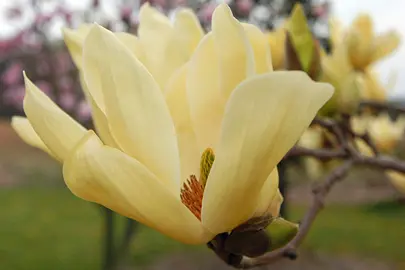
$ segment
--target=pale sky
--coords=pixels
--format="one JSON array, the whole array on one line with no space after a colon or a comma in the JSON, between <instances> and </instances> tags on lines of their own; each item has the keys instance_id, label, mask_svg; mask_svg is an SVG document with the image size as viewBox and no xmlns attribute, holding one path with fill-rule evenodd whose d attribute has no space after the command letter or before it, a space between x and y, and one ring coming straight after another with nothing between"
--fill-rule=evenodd
<instances>
[{"instance_id":1,"label":"pale sky","mask_svg":"<svg viewBox=\"0 0 405 270\"><path fill-rule=\"evenodd\" d=\"M380 32L392 29L397 30L405 40L405 22L404 16L405 6L405 0L337 0L333 0L334 10L334 15L345 25L350 24L354 17L361 12L366 12L370 14L374 20L376 30ZM405 41L404 41L396 52L391 56L385 59L376 65L376 69L380 74L382 80L386 82L391 72L398 72L398 77L397 84L395 87L394 96L400 96L405 98ZM33 19L33 14L28 11L23 15L24 20L19 19L18 22L12 24L5 22L4 17L0 15L0 37L9 36L14 34L16 29L23 28ZM92 0L59 0L64 2L64 5L70 8L82 10ZM114 17L118 16L117 11L110 7L118 0L102 0L103 13L110 17ZM9 1L0 0L0 13L8 6L18 3L23 4L31 0L19 0ZM60 28L63 22L55 22L52 31L56 36L60 35ZM48 4L47 9L52 10L52 6Z\"/></svg>"}]
</instances>

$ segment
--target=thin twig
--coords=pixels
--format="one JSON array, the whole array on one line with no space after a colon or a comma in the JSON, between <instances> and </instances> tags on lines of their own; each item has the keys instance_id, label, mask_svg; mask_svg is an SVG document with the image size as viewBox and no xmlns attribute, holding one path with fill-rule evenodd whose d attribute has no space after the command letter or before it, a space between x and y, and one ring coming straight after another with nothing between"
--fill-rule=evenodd
<instances>
[{"instance_id":1,"label":"thin twig","mask_svg":"<svg viewBox=\"0 0 405 270\"><path fill-rule=\"evenodd\" d=\"M387 111L396 112L402 114L404 114L405 112L405 106L402 106L398 104L389 103L370 100L364 100L360 102L359 109L361 110L365 108L370 108L375 109L379 111Z\"/></svg>"}]
</instances>

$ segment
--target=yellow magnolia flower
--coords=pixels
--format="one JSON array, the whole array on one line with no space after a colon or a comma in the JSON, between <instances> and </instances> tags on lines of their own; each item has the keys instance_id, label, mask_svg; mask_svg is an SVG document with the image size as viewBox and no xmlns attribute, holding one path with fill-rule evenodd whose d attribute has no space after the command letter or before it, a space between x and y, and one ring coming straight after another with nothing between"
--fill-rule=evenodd
<instances>
[{"instance_id":1,"label":"yellow magnolia flower","mask_svg":"<svg viewBox=\"0 0 405 270\"><path fill-rule=\"evenodd\" d=\"M400 37L395 31L391 31L378 35L375 34L372 20L368 14L360 14L353 22L350 29L348 30L345 43L347 44L350 61L354 68L361 71L365 70L368 66L393 52L398 46L400 42Z\"/></svg>"},{"instance_id":2,"label":"yellow magnolia flower","mask_svg":"<svg viewBox=\"0 0 405 270\"><path fill-rule=\"evenodd\" d=\"M351 123L353 130L359 133L363 133L367 131L375 144L378 150L384 153L392 153L395 149L401 139L402 139L405 127L405 117L401 117L395 121L391 120L388 114L381 114L376 117L369 116L353 117ZM363 142L359 140L357 144L362 153L369 156L372 155L371 149L367 146Z\"/></svg>"},{"instance_id":3,"label":"yellow magnolia flower","mask_svg":"<svg viewBox=\"0 0 405 270\"><path fill-rule=\"evenodd\" d=\"M395 121L391 120L388 114L381 114L372 121L371 120L370 124L368 128L370 135L372 139L375 143L377 148L381 151L387 153L392 152L396 147L401 139L402 139L405 127L405 118L401 117Z\"/></svg>"},{"instance_id":4,"label":"yellow magnolia flower","mask_svg":"<svg viewBox=\"0 0 405 270\"><path fill-rule=\"evenodd\" d=\"M215 10L212 21L212 31L204 36L188 63L172 76L167 86L166 97L153 75L128 47L113 33L97 25L91 26L83 44L81 70L88 94L105 119L101 124L105 139L91 131L87 131L59 108L26 77L26 94L23 107L28 119L13 118L13 126L25 141L50 153L63 164L63 175L68 188L78 197L104 206L147 225L179 241L190 244L206 243L219 233L228 232L253 217L270 213L273 217L277 216L282 198L278 190L277 164L285 154L297 141L323 104L332 96L333 89L330 85L314 82L303 72L272 72L268 45L262 32L253 25L241 24L234 18L228 6L222 3ZM182 130L194 130L195 140L183 137ZM197 151L183 152L187 145ZM180 115L189 108L190 116ZM192 163L187 158L198 161Z\"/></svg>"},{"instance_id":5,"label":"yellow magnolia flower","mask_svg":"<svg viewBox=\"0 0 405 270\"><path fill-rule=\"evenodd\" d=\"M285 25L283 25L275 30L267 33L268 40L270 47L271 51L272 63L274 70L283 70L285 69L284 65L285 57L285 46L286 32Z\"/></svg>"},{"instance_id":6,"label":"yellow magnolia flower","mask_svg":"<svg viewBox=\"0 0 405 270\"><path fill-rule=\"evenodd\" d=\"M387 114L382 114L377 117L368 116L354 117L353 116L351 124L354 131L360 133L369 132L371 138L380 152L391 154L396 148L399 142L403 137L405 126L405 118L402 117L393 122ZM399 172L387 170L386 173L392 184L401 192L405 193L405 175ZM356 144L361 153L366 156L374 156L371 148L361 139L356 140Z\"/></svg>"},{"instance_id":7,"label":"yellow magnolia flower","mask_svg":"<svg viewBox=\"0 0 405 270\"><path fill-rule=\"evenodd\" d=\"M357 73L350 64L345 46L337 46L331 55L324 55L322 59L322 70L321 81L327 82L333 85L336 90L333 97L322 109L321 113L325 115L332 115L337 112L351 113L357 109L360 100L361 80L360 74Z\"/></svg>"},{"instance_id":8,"label":"yellow magnolia flower","mask_svg":"<svg viewBox=\"0 0 405 270\"><path fill-rule=\"evenodd\" d=\"M374 71L371 68L366 69L361 78L361 95L363 99L368 100L373 100L382 102L387 100L389 93L393 90L397 80L396 74L392 73L386 85L383 85L378 78L378 74Z\"/></svg>"}]
</instances>

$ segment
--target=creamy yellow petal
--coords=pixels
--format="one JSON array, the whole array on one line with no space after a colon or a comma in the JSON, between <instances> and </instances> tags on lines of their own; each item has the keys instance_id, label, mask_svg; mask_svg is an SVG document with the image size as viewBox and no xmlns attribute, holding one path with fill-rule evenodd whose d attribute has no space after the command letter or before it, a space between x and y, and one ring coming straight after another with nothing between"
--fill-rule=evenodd
<instances>
[{"instance_id":1,"label":"creamy yellow petal","mask_svg":"<svg viewBox=\"0 0 405 270\"><path fill-rule=\"evenodd\" d=\"M332 51L336 47L343 41L343 37L344 35L342 23L336 18L332 18L329 20L330 38L331 43L332 47Z\"/></svg>"},{"instance_id":2,"label":"creamy yellow petal","mask_svg":"<svg viewBox=\"0 0 405 270\"><path fill-rule=\"evenodd\" d=\"M56 157L54 155L47 147L39 137L35 131L27 118L18 116L13 116L11 120L11 125L12 127L23 141L28 144L45 152L54 157Z\"/></svg>"},{"instance_id":3,"label":"creamy yellow petal","mask_svg":"<svg viewBox=\"0 0 405 270\"><path fill-rule=\"evenodd\" d=\"M73 60L75 64L79 70L82 68L82 48L84 40L88 33L91 27L91 24L83 24L76 30L75 30L67 28L62 28L62 31L65 43Z\"/></svg>"},{"instance_id":4,"label":"creamy yellow petal","mask_svg":"<svg viewBox=\"0 0 405 270\"><path fill-rule=\"evenodd\" d=\"M86 132L85 128L78 123L62 110L44 93L33 84L24 73L24 77L26 92L24 99L24 110L30 123L35 131L50 151L52 151L59 161L63 161L67 156L69 152L85 134Z\"/></svg>"},{"instance_id":5,"label":"creamy yellow petal","mask_svg":"<svg viewBox=\"0 0 405 270\"><path fill-rule=\"evenodd\" d=\"M275 196L274 196L268 209L268 213L270 213L273 217L277 217L280 216L280 209L284 199L279 189L277 189Z\"/></svg>"},{"instance_id":6,"label":"creamy yellow petal","mask_svg":"<svg viewBox=\"0 0 405 270\"><path fill-rule=\"evenodd\" d=\"M147 62L146 66L160 84L162 87L161 78L161 67L165 64L162 60L166 55L166 46L173 28L168 18L154 8L147 2L140 8L139 19L140 21L138 31L138 36L142 45L147 51Z\"/></svg>"},{"instance_id":7,"label":"creamy yellow petal","mask_svg":"<svg viewBox=\"0 0 405 270\"><path fill-rule=\"evenodd\" d=\"M204 36L204 32L202 28L198 18L192 10L187 8L188 9L181 9L176 13L173 27L175 32L179 33L178 38L178 43L184 47L184 52L188 59L189 59L203 37Z\"/></svg>"},{"instance_id":8,"label":"creamy yellow petal","mask_svg":"<svg viewBox=\"0 0 405 270\"><path fill-rule=\"evenodd\" d=\"M284 67L285 55L285 48L284 43L285 45L286 34L285 29L284 27L280 27L280 28L274 31L267 33L268 41L270 46L271 52L272 65L274 70L280 70L285 69Z\"/></svg>"},{"instance_id":9,"label":"creamy yellow petal","mask_svg":"<svg viewBox=\"0 0 405 270\"><path fill-rule=\"evenodd\" d=\"M353 21L352 27L348 33L347 39L348 51L351 62L354 67L359 70L363 70L365 68L371 63L374 46L373 42L374 40L374 34L373 23L371 17L367 14L361 14Z\"/></svg>"},{"instance_id":10,"label":"creamy yellow petal","mask_svg":"<svg viewBox=\"0 0 405 270\"><path fill-rule=\"evenodd\" d=\"M241 81L255 73L254 53L243 27L233 16L229 7L225 4L220 4L213 13L212 22L212 33L217 54L219 58L220 70L220 91L227 99L234 89Z\"/></svg>"},{"instance_id":11,"label":"creamy yellow petal","mask_svg":"<svg viewBox=\"0 0 405 270\"><path fill-rule=\"evenodd\" d=\"M352 24L352 28L358 31L364 41L364 45L369 44L371 43L373 38L374 38L374 28L373 21L370 15L368 14L362 13L356 17Z\"/></svg>"},{"instance_id":12,"label":"creamy yellow petal","mask_svg":"<svg viewBox=\"0 0 405 270\"><path fill-rule=\"evenodd\" d=\"M244 81L235 89L227 104L218 146L215 150L216 157L210 173L204 193L202 213L202 223L211 231L217 233L229 231L251 217L258 203L260 193L267 178L287 151L295 144L314 118L317 112L333 94L333 88L327 84L313 82L305 73L298 71L279 71L262 75L258 75Z\"/></svg>"},{"instance_id":13,"label":"creamy yellow petal","mask_svg":"<svg viewBox=\"0 0 405 270\"><path fill-rule=\"evenodd\" d=\"M159 87L149 72L119 40L108 30L96 25L91 30L86 39L84 46L84 71L86 82L90 89L94 87L100 87L104 96L105 110L112 136L123 151L141 162L161 180L171 185L172 189L179 193L180 165L175 128L168 107Z\"/></svg>"},{"instance_id":14,"label":"creamy yellow petal","mask_svg":"<svg viewBox=\"0 0 405 270\"><path fill-rule=\"evenodd\" d=\"M137 220L179 241L189 244L201 244L210 241L213 236L204 229L199 221L181 202L179 197L174 194L158 180L156 176L138 161L118 150L107 146L103 146L95 134L90 132L76 147L64 164L63 173L66 184L73 193L80 198L100 204L130 218Z\"/></svg>"},{"instance_id":15,"label":"creamy yellow petal","mask_svg":"<svg viewBox=\"0 0 405 270\"><path fill-rule=\"evenodd\" d=\"M169 81L166 90L165 89L167 103L176 128L177 138L180 153L181 171L181 181L185 181L191 174L198 175L200 157L195 134L192 125L190 115L190 111L187 98L186 87L186 78L188 69L188 65L185 65L175 73Z\"/></svg>"},{"instance_id":16,"label":"creamy yellow petal","mask_svg":"<svg viewBox=\"0 0 405 270\"><path fill-rule=\"evenodd\" d=\"M271 55L270 50L270 46L266 37L259 28L254 25L250 24L242 23L246 34L253 49L254 53L255 65L256 73L259 74L265 73L273 70Z\"/></svg>"},{"instance_id":17,"label":"creamy yellow petal","mask_svg":"<svg viewBox=\"0 0 405 270\"><path fill-rule=\"evenodd\" d=\"M387 90L385 90L383 86L379 80L378 79L377 74L373 72L370 70L366 70L363 74L362 81L361 94L363 99L382 101L386 101L387 97Z\"/></svg>"},{"instance_id":18,"label":"creamy yellow petal","mask_svg":"<svg viewBox=\"0 0 405 270\"><path fill-rule=\"evenodd\" d=\"M215 148L219 135L220 128L226 100L222 95L220 91L219 81L220 76L218 59L212 35L211 32L205 36L196 50L191 60L187 77L187 95L190 107L190 114L192 122L197 138L197 142L201 153L208 147Z\"/></svg>"},{"instance_id":19,"label":"creamy yellow petal","mask_svg":"<svg viewBox=\"0 0 405 270\"><path fill-rule=\"evenodd\" d=\"M140 41L136 36L128 33L122 32L117 32L119 33L115 33L116 37L134 54L137 59L145 65L147 65L147 56L145 50Z\"/></svg>"},{"instance_id":20,"label":"creamy yellow petal","mask_svg":"<svg viewBox=\"0 0 405 270\"><path fill-rule=\"evenodd\" d=\"M372 62L374 62L380 60L380 59L385 57L390 54L396 49L397 49L399 45L401 40L399 35L396 31L391 31L389 32L376 37L374 41L374 45L375 47L372 56Z\"/></svg>"},{"instance_id":21,"label":"creamy yellow petal","mask_svg":"<svg viewBox=\"0 0 405 270\"><path fill-rule=\"evenodd\" d=\"M193 12L188 9L184 9L177 12L175 18L173 27L167 39L161 41L161 46L165 49L163 57L160 60L160 67L158 79L158 82L162 88L166 87L168 81L175 71L189 61L191 56L204 34L198 20Z\"/></svg>"},{"instance_id":22,"label":"creamy yellow petal","mask_svg":"<svg viewBox=\"0 0 405 270\"><path fill-rule=\"evenodd\" d=\"M98 135L102 140L105 144L117 148L119 148L112 135L110 129L107 118L105 114L99 107L91 95L89 91L86 83L83 77L83 71L80 74L80 82L87 101L90 104L91 108L93 123Z\"/></svg>"},{"instance_id":23,"label":"creamy yellow petal","mask_svg":"<svg viewBox=\"0 0 405 270\"><path fill-rule=\"evenodd\" d=\"M368 129L370 136L375 144L378 150L385 153L392 153L398 145L399 141L402 139L404 132L405 127L402 121L398 122L399 121L393 121L388 114L385 113L380 115L369 123Z\"/></svg>"},{"instance_id":24,"label":"creamy yellow petal","mask_svg":"<svg viewBox=\"0 0 405 270\"><path fill-rule=\"evenodd\" d=\"M282 203L282 196L281 198L281 202L278 202L280 198L278 194L279 192L278 185L279 187L279 177L277 168L275 168L270 174L266 180L260 192L258 204L254 213L254 216L261 216L267 213L271 213L273 217L277 217L279 214L277 211L277 205Z\"/></svg>"}]
</instances>

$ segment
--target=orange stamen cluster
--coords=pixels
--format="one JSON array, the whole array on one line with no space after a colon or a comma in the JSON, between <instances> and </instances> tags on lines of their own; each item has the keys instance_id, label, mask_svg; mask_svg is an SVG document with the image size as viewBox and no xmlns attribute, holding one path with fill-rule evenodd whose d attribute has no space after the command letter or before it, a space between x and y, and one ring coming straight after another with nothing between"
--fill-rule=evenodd
<instances>
[{"instance_id":1,"label":"orange stamen cluster","mask_svg":"<svg viewBox=\"0 0 405 270\"><path fill-rule=\"evenodd\" d=\"M185 181L181 190L180 197L183 204L200 220L201 220L202 199L203 199L204 188L200 182L197 179L195 175L191 175L190 178Z\"/></svg>"}]
</instances>

